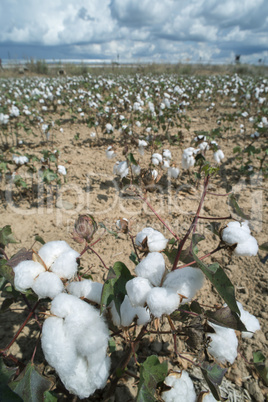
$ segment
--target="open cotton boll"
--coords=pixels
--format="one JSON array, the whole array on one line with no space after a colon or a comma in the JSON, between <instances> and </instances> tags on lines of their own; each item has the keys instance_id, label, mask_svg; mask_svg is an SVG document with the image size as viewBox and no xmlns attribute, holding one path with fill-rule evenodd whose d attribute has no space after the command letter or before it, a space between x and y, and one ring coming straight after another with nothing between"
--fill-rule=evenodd
<instances>
[{"instance_id":1,"label":"open cotton boll","mask_svg":"<svg viewBox=\"0 0 268 402\"><path fill-rule=\"evenodd\" d=\"M58 295L60 293L64 291L64 286L60 278L55 274L51 272L45 271L47 272L42 272L34 281L33 285L32 286L33 291L37 294L39 298L44 298L48 297L52 299Z\"/></svg>"},{"instance_id":2,"label":"open cotton boll","mask_svg":"<svg viewBox=\"0 0 268 402\"><path fill-rule=\"evenodd\" d=\"M113 146L108 146L107 150L106 151L106 155L107 159L112 159L115 155L115 153L112 147Z\"/></svg>"},{"instance_id":3,"label":"open cotton boll","mask_svg":"<svg viewBox=\"0 0 268 402\"><path fill-rule=\"evenodd\" d=\"M39 251L38 254L44 262L48 268L49 268L56 259L63 253L73 249L64 241L51 241L42 246Z\"/></svg>"},{"instance_id":4,"label":"open cotton boll","mask_svg":"<svg viewBox=\"0 0 268 402\"><path fill-rule=\"evenodd\" d=\"M161 282L163 275L165 271L165 262L164 258L161 253L155 252L151 252L153 253L150 253L137 265L135 269L137 276L139 276L148 279L151 283L151 284L155 286L159 286Z\"/></svg>"},{"instance_id":5,"label":"open cotton boll","mask_svg":"<svg viewBox=\"0 0 268 402\"><path fill-rule=\"evenodd\" d=\"M218 325L210 323L209 321L209 325L215 330L215 333L208 333L207 335L211 338L211 342L209 343L208 350L211 355L215 357L215 359L222 363L226 363L226 361L233 364L237 356L238 339L237 338L234 330L229 328L222 327Z\"/></svg>"},{"instance_id":6,"label":"open cotton boll","mask_svg":"<svg viewBox=\"0 0 268 402\"><path fill-rule=\"evenodd\" d=\"M121 323L120 315L119 314L116 308L114 301L112 301L109 306L112 320L114 325L118 327L120 327Z\"/></svg>"},{"instance_id":7,"label":"open cotton boll","mask_svg":"<svg viewBox=\"0 0 268 402\"><path fill-rule=\"evenodd\" d=\"M239 256L256 256L258 252L258 245L257 241L254 237L250 235L250 236L246 241L242 243L238 243L235 249L234 248L234 253Z\"/></svg>"},{"instance_id":8,"label":"open cotton boll","mask_svg":"<svg viewBox=\"0 0 268 402\"><path fill-rule=\"evenodd\" d=\"M76 250L70 249L70 250L63 253L57 258L50 268L52 272L53 272L59 276L59 277L67 279L71 279L76 274L78 266L77 259L80 255Z\"/></svg>"},{"instance_id":9,"label":"open cotton boll","mask_svg":"<svg viewBox=\"0 0 268 402\"><path fill-rule=\"evenodd\" d=\"M151 319L150 310L147 308L138 306L138 307L134 308L136 309L136 314L138 319L137 320L137 324L139 325L143 325L147 324L150 320Z\"/></svg>"},{"instance_id":10,"label":"open cotton boll","mask_svg":"<svg viewBox=\"0 0 268 402\"><path fill-rule=\"evenodd\" d=\"M154 153L152 156L152 164L156 165L160 165L158 164L162 163L162 155L158 153Z\"/></svg>"},{"instance_id":11,"label":"open cotton boll","mask_svg":"<svg viewBox=\"0 0 268 402\"><path fill-rule=\"evenodd\" d=\"M227 243L227 244L232 245L236 243L242 243L246 241L250 236L250 231L247 220L241 224L238 222L229 222L227 226L223 229L222 234L222 240Z\"/></svg>"},{"instance_id":12,"label":"open cotton boll","mask_svg":"<svg viewBox=\"0 0 268 402\"><path fill-rule=\"evenodd\" d=\"M171 178L177 179L179 175L180 172L179 168L174 167L170 167L168 170L168 176Z\"/></svg>"},{"instance_id":13,"label":"open cotton boll","mask_svg":"<svg viewBox=\"0 0 268 402\"><path fill-rule=\"evenodd\" d=\"M171 387L171 389L162 393L161 395L162 399L166 402L196 402L196 394L194 388L193 383L189 375L186 371L182 371L182 373L173 373L166 377L164 381L165 384Z\"/></svg>"},{"instance_id":14,"label":"open cotton boll","mask_svg":"<svg viewBox=\"0 0 268 402\"><path fill-rule=\"evenodd\" d=\"M172 289L172 290L177 292L177 293L186 297L186 299L183 299L182 304L189 302L195 295L195 294L203 285L204 279L204 275L199 268L189 267L185 267L168 273L163 283L163 287Z\"/></svg>"},{"instance_id":15,"label":"open cotton boll","mask_svg":"<svg viewBox=\"0 0 268 402\"><path fill-rule=\"evenodd\" d=\"M224 158L225 157L223 151L220 149L218 149L214 154L213 156L216 163L218 164L222 163L221 162Z\"/></svg>"},{"instance_id":16,"label":"open cotton boll","mask_svg":"<svg viewBox=\"0 0 268 402\"><path fill-rule=\"evenodd\" d=\"M141 169L142 168L138 165L133 165L132 163L131 168L132 172L134 176L139 176Z\"/></svg>"},{"instance_id":17,"label":"open cotton boll","mask_svg":"<svg viewBox=\"0 0 268 402\"><path fill-rule=\"evenodd\" d=\"M15 287L18 291L23 292L32 287L34 283L35 278L40 274L43 272L45 272L45 268L40 263L30 260L26 260L28 261L23 261L18 264L13 270L15 274L14 283Z\"/></svg>"},{"instance_id":18,"label":"open cotton boll","mask_svg":"<svg viewBox=\"0 0 268 402\"><path fill-rule=\"evenodd\" d=\"M81 301L81 300L74 296L66 293L60 293L60 294L56 296L53 300L51 304L51 313L59 317L64 318L68 315L71 314L75 313L79 306L78 302Z\"/></svg>"},{"instance_id":19,"label":"open cotton boll","mask_svg":"<svg viewBox=\"0 0 268 402\"><path fill-rule=\"evenodd\" d=\"M237 304L241 314L240 317L240 319L243 323L249 332L243 331L242 333L242 337L245 338L252 338L254 332L261 329L259 321L256 317L245 310L240 302L237 302Z\"/></svg>"},{"instance_id":20,"label":"open cotton boll","mask_svg":"<svg viewBox=\"0 0 268 402\"><path fill-rule=\"evenodd\" d=\"M207 392L203 397L202 402L217 402L217 400L216 400L211 392Z\"/></svg>"},{"instance_id":21,"label":"open cotton boll","mask_svg":"<svg viewBox=\"0 0 268 402\"><path fill-rule=\"evenodd\" d=\"M117 175L121 176L121 179L127 176L129 171L127 161L123 161L121 162L117 161L113 168L113 173Z\"/></svg>"},{"instance_id":22,"label":"open cotton boll","mask_svg":"<svg viewBox=\"0 0 268 402\"><path fill-rule=\"evenodd\" d=\"M67 289L69 293L80 298L80 297L84 297L91 301L96 302L94 303L100 304L103 285L100 283L91 281L91 280L84 279L84 280L77 282L72 282L68 285Z\"/></svg>"},{"instance_id":23,"label":"open cotton boll","mask_svg":"<svg viewBox=\"0 0 268 402\"><path fill-rule=\"evenodd\" d=\"M147 296L148 292L152 289L152 286L149 280L145 278L139 276L132 279L126 283L126 290L131 303L134 307L138 306L142 306L143 307L146 301Z\"/></svg>"},{"instance_id":24,"label":"open cotton boll","mask_svg":"<svg viewBox=\"0 0 268 402\"><path fill-rule=\"evenodd\" d=\"M164 149L163 152L163 157L169 160L173 159L172 158L172 156L170 150L166 149Z\"/></svg>"},{"instance_id":25,"label":"open cotton boll","mask_svg":"<svg viewBox=\"0 0 268 402\"><path fill-rule=\"evenodd\" d=\"M170 314L178 308L180 303L180 298L176 292L169 288L154 287L148 294L147 299L147 304L151 312L155 317L160 318L164 314Z\"/></svg>"},{"instance_id":26,"label":"open cotton boll","mask_svg":"<svg viewBox=\"0 0 268 402\"><path fill-rule=\"evenodd\" d=\"M120 309L121 321L121 326L126 327L128 327L133 321L136 315L136 308L132 306L128 296L126 295L122 304L121 305Z\"/></svg>"},{"instance_id":27,"label":"open cotton boll","mask_svg":"<svg viewBox=\"0 0 268 402\"><path fill-rule=\"evenodd\" d=\"M64 324L64 319L57 317L50 317L45 320L42 329L41 345L46 361L59 373L60 377L64 376L68 376L72 375L74 366L76 365L77 359L77 355L74 344L71 339L70 340L65 331Z\"/></svg>"},{"instance_id":28,"label":"open cotton boll","mask_svg":"<svg viewBox=\"0 0 268 402\"><path fill-rule=\"evenodd\" d=\"M137 234L136 237L135 242L137 246L141 246L141 245L143 241L147 236L147 245L150 252L156 252L165 249L168 242L168 239L165 238L162 233L149 227L147 227Z\"/></svg>"}]
</instances>

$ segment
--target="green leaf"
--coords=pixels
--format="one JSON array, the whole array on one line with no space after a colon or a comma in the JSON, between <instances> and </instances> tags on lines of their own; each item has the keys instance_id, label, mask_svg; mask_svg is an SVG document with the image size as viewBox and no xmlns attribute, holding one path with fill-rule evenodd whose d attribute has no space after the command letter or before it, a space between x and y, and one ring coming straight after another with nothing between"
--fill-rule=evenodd
<instances>
[{"instance_id":1,"label":"green leaf","mask_svg":"<svg viewBox=\"0 0 268 402\"><path fill-rule=\"evenodd\" d=\"M53 392L45 391L44 394L44 402L57 402L58 400L58 399L54 393Z\"/></svg>"},{"instance_id":2,"label":"green leaf","mask_svg":"<svg viewBox=\"0 0 268 402\"><path fill-rule=\"evenodd\" d=\"M1 305L0 312L1 313L6 311L13 303L15 301L14 298L8 298L4 299L4 300Z\"/></svg>"},{"instance_id":3,"label":"green leaf","mask_svg":"<svg viewBox=\"0 0 268 402\"><path fill-rule=\"evenodd\" d=\"M11 227L10 225L5 225L0 231L0 247L4 248L6 246L10 243L17 243L14 237L13 236L12 232Z\"/></svg>"},{"instance_id":4,"label":"green leaf","mask_svg":"<svg viewBox=\"0 0 268 402\"><path fill-rule=\"evenodd\" d=\"M204 377L213 395L216 400L220 401L222 400L220 395L219 386L221 383L224 376L228 369L224 369L219 366L219 365L215 364L211 365L208 363L204 361L201 365L200 367Z\"/></svg>"},{"instance_id":5,"label":"green leaf","mask_svg":"<svg viewBox=\"0 0 268 402\"><path fill-rule=\"evenodd\" d=\"M50 389L52 385L50 381L40 375L32 363L28 363L26 367L19 377L19 380L14 381L11 383L9 385L15 393L21 397L24 401L31 402L44 402L44 392Z\"/></svg>"},{"instance_id":6,"label":"green leaf","mask_svg":"<svg viewBox=\"0 0 268 402\"><path fill-rule=\"evenodd\" d=\"M139 402L152 402L156 401L155 394L156 388L158 383L162 382L166 378L168 371L168 367L167 362L160 363L158 357L154 355L149 356L143 364L141 364L140 371L140 380L138 388L138 393L136 401Z\"/></svg>"},{"instance_id":7,"label":"green leaf","mask_svg":"<svg viewBox=\"0 0 268 402\"><path fill-rule=\"evenodd\" d=\"M43 246L45 243L45 242L41 236L37 235L35 237L35 241L36 241L42 244Z\"/></svg>"},{"instance_id":8,"label":"green leaf","mask_svg":"<svg viewBox=\"0 0 268 402\"><path fill-rule=\"evenodd\" d=\"M248 220L250 219L249 215L244 214L244 213L239 206L235 198L234 194L230 194L229 197L229 204L234 210L237 215L244 219Z\"/></svg>"},{"instance_id":9,"label":"green leaf","mask_svg":"<svg viewBox=\"0 0 268 402\"><path fill-rule=\"evenodd\" d=\"M261 245L259 247L260 250L268 251L268 242L266 242Z\"/></svg>"},{"instance_id":10,"label":"green leaf","mask_svg":"<svg viewBox=\"0 0 268 402\"><path fill-rule=\"evenodd\" d=\"M118 233L114 231L109 230L104 224L105 223L100 222L99 225L99 226L103 228L110 234L114 236L115 236L116 239L118 237Z\"/></svg>"},{"instance_id":11,"label":"green leaf","mask_svg":"<svg viewBox=\"0 0 268 402\"><path fill-rule=\"evenodd\" d=\"M108 306L113 300L118 313L120 316L120 307L125 297L126 293L125 285L129 280L133 278L130 272L124 263L120 262L116 262L112 268L110 268L107 279L104 284L101 299L101 304L100 313L102 313L107 306Z\"/></svg>"},{"instance_id":12,"label":"green leaf","mask_svg":"<svg viewBox=\"0 0 268 402\"><path fill-rule=\"evenodd\" d=\"M0 276L4 277L6 280L14 286L14 273L12 268L8 265L7 266L7 262L5 259L1 259L0 262Z\"/></svg>"},{"instance_id":13,"label":"green leaf","mask_svg":"<svg viewBox=\"0 0 268 402\"><path fill-rule=\"evenodd\" d=\"M210 230L212 233L217 235L218 237L219 235L219 227L220 229L221 223L219 222L217 222L213 221L215 222L210 222L206 227L206 229Z\"/></svg>"},{"instance_id":14,"label":"green leaf","mask_svg":"<svg viewBox=\"0 0 268 402\"><path fill-rule=\"evenodd\" d=\"M127 155L127 159L130 163L131 164L135 165L136 167L138 164L134 157L132 153L130 153Z\"/></svg>"},{"instance_id":15,"label":"green leaf","mask_svg":"<svg viewBox=\"0 0 268 402\"><path fill-rule=\"evenodd\" d=\"M247 331L247 329L237 314L232 311L228 306L219 309L215 311L206 311L206 315L211 322L224 327L231 328L235 330L242 331Z\"/></svg>"},{"instance_id":16,"label":"green leaf","mask_svg":"<svg viewBox=\"0 0 268 402\"><path fill-rule=\"evenodd\" d=\"M114 339L113 338L109 338L108 344L109 352L110 353L112 353L116 351L116 343Z\"/></svg>"},{"instance_id":17,"label":"green leaf","mask_svg":"<svg viewBox=\"0 0 268 402\"><path fill-rule=\"evenodd\" d=\"M234 287L230 280L227 276L223 269L222 269L217 262L208 266L203 263L197 256L193 250L193 257L202 271L207 277L214 286L220 295L224 300L233 312L236 312L240 317L240 311L236 303ZM192 240L193 248L196 244L196 243L201 236L197 234L193 234Z\"/></svg>"},{"instance_id":18,"label":"green leaf","mask_svg":"<svg viewBox=\"0 0 268 402\"><path fill-rule=\"evenodd\" d=\"M132 250L131 253L129 257L130 260L136 265L138 265L139 262L138 261L136 253L135 254Z\"/></svg>"},{"instance_id":19,"label":"green leaf","mask_svg":"<svg viewBox=\"0 0 268 402\"><path fill-rule=\"evenodd\" d=\"M253 359L254 365L260 376L266 384L267 386L268 384L268 368L265 364L266 359L264 355L263 355L261 351L259 351L253 353Z\"/></svg>"},{"instance_id":20,"label":"green leaf","mask_svg":"<svg viewBox=\"0 0 268 402\"><path fill-rule=\"evenodd\" d=\"M241 153L241 151L242 151L240 146L237 146L233 148L233 153Z\"/></svg>"},{"instance_id":21,"label":"green leaf","mask_svg":"<svg viewBox=\"0 0 268 402\"><path fill-rule=\"evenodd\" d=\"M12 391L8 385L9 380L15 375L17 369L15 368L9 368L4 364L3 359L0 359L0 400L4 402L18 402L23 400L17 395L17 394Z\"/></svg>"}]
</instances>

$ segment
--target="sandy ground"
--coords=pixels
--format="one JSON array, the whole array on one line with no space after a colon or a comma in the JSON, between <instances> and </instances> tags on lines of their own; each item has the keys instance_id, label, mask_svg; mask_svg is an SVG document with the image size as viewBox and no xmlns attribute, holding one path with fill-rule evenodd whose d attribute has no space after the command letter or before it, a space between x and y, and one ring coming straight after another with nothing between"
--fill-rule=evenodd
<instances>
[{"instance_id":1,"label":"sandy ground","mask_svg":"<svg viewBox=\"0 0 268 402\"><path fill-rule=\"evenodd\" d=\"M160 230L167 237L172 237L144 202L127 194L112 173L115 160L106 160L105 151L111 140L109 136L99 139L90 139L91 130L81 122L76 124L67 123L62 125L64 132L55 131L53 148L60 151L59 163L68 169L67 183L57 190L57 197L46 203L39 199L29 200L27 193L21 196L11 187L12 198L2 180L0 213L1 217L1 226L10 225L19 244L10 245L6 250L9 256L22 247L30 248L37 233L47 242L51 240L65 240L78 251L82 251L71 237L74 222L78 215L84 213L92 213L99 225L101 221L110 230L116 231L115 221L120 217L130 219L133 235L148 225ZM243 340L241 350L235 363L226 376L242 400L265 401L265 388L250 365L246 364L245 359L252 360L253 351L261 350L267 355L268 318L267 263L262 262L267 253L260 250L256 257L246 258L232 256L222 252L214 255L211 260L219 262L235 285L237 298L247 310L259 319L262 329L249 340ZM239 200L239 204L245 213L250 215L252 231L260 245L268 240L267 185L260 176L245 180L239 177L237 161L233 159L232 148L240 141L238 133L235 132L218 140L226 156L225 160L217 177L211 179L209 191L222 194L232 190ZM158 192L148 193L148 200L160 216L180 237L185 234L197 208L202 190L202 183L195 184L195 178L182 171L176 182L169 182L164 175L158 183ZM100 226L95 238L102 235L102 240L94 247L108 267L119 261L124 262L133 273L134 265L129 258L132 247L128 236L120 233L117 238L105 232ZM206 118L207 114L200 112L190 112L192 120L190 132L183 130L183 139L180 146L164 143L162 147L171 149L174 162L180 163L182 150L189 145L195 129L208 129L213 128L213 116ZM15 306L1 315L0 343L2 347L7 344L28 313L15 309L23 307L23 303ZM31 357L39 329L32 320L23 330L16 343L12 347L10 352L25 361ZM170 359L170 367L178 368L177 362L172 355L173 345L171 336L159 335L155 341L152 337L140 346L140 355L156 353L160 356L168 355ZM226 204L226 197L217 197L207 194L201 215L206 216L227 216L234 211ZM106 275L106 271L97 256L91 253L84 256L81 264L92 276L94 280L103 281ZM207 253L217 246L217 238L206 228L208 221L202 220L198 225L197 232L205 235L205 239L200 246L200 255ZM133 379L120 383L115 394L115 401L124 401L133 400L138 387ZM207 282L197 298L199 302L212 306L221 301L209 282ZM41 143L40 138L25 137L25 143L19 151L23 154L27 152L37 153L48 146ZM114 139L118 160L123 160L122 151L123 145L117 132ZM149 152L142 158L133 147L133 155L140 160L141 167L146 167L150 157ZM186 346L180 340L179 345L180 351L184 351ZM36 359L40 362L42 355L39 347ZM73 138L79 132L79 140ZM38 251L39 245L35 244L34 249ZM102 400L101 393L96 399ZM123 347L119 343L118 350Z\"/></svg>"}]
</instances>

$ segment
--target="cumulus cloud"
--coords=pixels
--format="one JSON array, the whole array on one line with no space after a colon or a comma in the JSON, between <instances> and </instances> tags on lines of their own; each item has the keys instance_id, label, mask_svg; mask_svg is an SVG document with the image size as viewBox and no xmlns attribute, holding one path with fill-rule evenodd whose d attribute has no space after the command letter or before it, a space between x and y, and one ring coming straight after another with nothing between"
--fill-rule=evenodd
<instances>
[{"instance_id":1,"label":"cumulus cloud","mask_svg":"<svg viewBox=\"0 0 268 402\"><path fill-rule=\"evenodd\" d=\"M171 62L186 61L229 62L235 53L247 56L246 61L255 62L266 55L268 44L268 0L244 0L242 5L241 0L190 0L186 2L181 0L142 0L48 0L41 2L34 0L0 0L0 57L7 58L7 49L21 49L21 57L26 54L30 57L39 57L43 50L44 57L49 59L49 49L53 58L56 56L70 58L115 59L118 53L121 61L167 61Z\"/></svg>"}]
</instances>

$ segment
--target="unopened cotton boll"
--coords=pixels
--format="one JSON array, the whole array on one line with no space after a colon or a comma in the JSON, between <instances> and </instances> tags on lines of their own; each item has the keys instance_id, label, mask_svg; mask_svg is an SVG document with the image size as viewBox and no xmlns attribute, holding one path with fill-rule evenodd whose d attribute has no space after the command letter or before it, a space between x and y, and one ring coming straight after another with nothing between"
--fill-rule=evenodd
<instances>
[{"instance_id":1,"label":"unopened cotton boll","mask_svg":"<svg viewBox=\"0 0 268 402\"><path fill-rule=\"evenodd\" d=\"M215 331L215 333L208 333L207 335L211 338L211 342L209 343L208 350L211 355L215 357L215 359L222 363L226 363L226 361L233 364L237 356L238 339L237 338L234 330L230 328L226 328L209 322L209 324Z\"/></svg>"},{"instance_id":2,"label":"unopened cotton boll","mask_svg":"<svg viewBox=\"0 0 268 402\"><path fill-rule=\"evenodd\" d=\"M138 277L139 276L148 279L151 283L151 284L155 286L159 286L161 282L163 275L165 271L165 262L164 258L161 253L155 252L151 252L136 266L135 271Z\"/></svg>"},{"instance_id":3,"label":"unopened cotton boll","mask_svg":"<svg viewBox=\"0 0 268 402\"><path fill-rule=\"evenodd\" d=\"M44 298L48 297L52 299L58 295L60 293L64 291L64 286L60 278L55 274L51 272L45 271L47 272L42 272L34 281L33 285L32 286L33 291L37 294L39 298Z\"/></svg>"},{"instance_id":4,"label":"unopened cotton boll","mask_svg":"<svg viewBox=\"0 0 268 402\"><path fill-rule=\"evenodd\" d=\"M252 338L254 332L255 332L261 329L259 321L256 317L245 310L240 302L237 302L237 304L241 314L240 317L240 319L243 323L249 332L243 331L242 333L242 337L245 338Z\"/></svg>"},{"instance_id":5,"label":"unopened cotton boll","mask_svg":"<svg viewBox=\"0 0 268 402\"><path fill-rule=\"evenodd\" d=\"M149 280L145 278L141 277L137 277L132 279L126 283L126 290L131 303L134 307L138 306L142 306L143 307L146 301L147 296L149 292L152 288L153 287Z\"/></svg>"},{"instance_id":6,"label":"unopened cotton boll","mask_svg":"<svg viewBox=\"0 0 268 402\"><path fill-rule=\"evenodd\" d=\"M28 261L23 261L18 264L13 270L15 274L14 283L15 287L18 291L23 292L32 287L37 276L43 272L45 272L45 268L40 264L37 262L30 260L26 260Z\"/></svg>"},{"instance_id":7,"label":"unopened cotton boll","mask_svg":"<svg viewBox=\"0 0 268 402\"><path fill-rule=\"evenodd\" d=\"M165 238L162 233L150 227L147 227L137 234L136 237L135 242L137 246L141 246L144 239L147 237L147 245L150 252L153 252L160 251L165 249L168 242L168 239Z\"/></svg>"},{"instance_id":8,"label":"unopened cotton boll","mask_svg":"<svg viewBox=\"0 0 268 402\"><path fill-rule=\"evenodd\" d=\"M183 299L182 304L189 302L195 295L198 290L203 286L204 279L204 275L199 268L189 267L184 267L168 273L163 283L163 287L172 289L178 293L178 294L186 297L186 299Z\"/></svg>"},{"instance_id":9,"label":"unopened cotton boll","mask_svg":"<svg viewBox=\"0 0 268 402\"><path fill-rule=\"evenodd\" d=\"M196 394L194 388L193 383L189 375L186 371L182 371L182 373L173 373L169 375L169 376L165 378L164 383L170 387L171 389L162 393L161 395L162 399L166 402L196 402Z\"/></svg>"},{"instance_id":10,"label":"unopened cotton boll","mask_svg":"<svg viewBox=\"0 0 268 402\"><path fill-rule=\"evenodd\" d=\"M91 280L84 279L84 280L78 282L74 282L74 281L69 284L67 288L69 293L79 298L83 297L98 304L100 304L103 285L100 283L91 281Z\"/></svg>"},{"instance_id":11,"label":"unopened cotton boll","mask_svg":"<svg viewBox=\"0 0 268 402\"><path fill-rule=\"evenodd\" d=\"M148 293L147 300L147 304L151 312L155 317L160 318L164 314L170 314L178 308L180 303L180 298L176 292L171 289L167 288L155 287Z\"/></svg>"}]
</instances>

